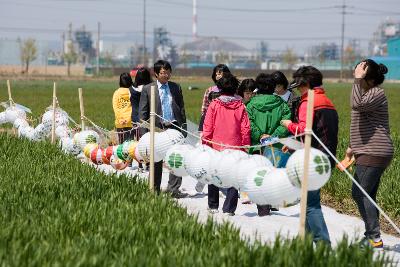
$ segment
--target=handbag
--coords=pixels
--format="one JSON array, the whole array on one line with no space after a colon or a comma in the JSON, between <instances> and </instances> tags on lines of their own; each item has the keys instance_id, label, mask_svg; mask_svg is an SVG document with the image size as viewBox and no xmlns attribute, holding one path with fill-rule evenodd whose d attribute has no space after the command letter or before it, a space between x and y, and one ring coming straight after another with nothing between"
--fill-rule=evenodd
<instances>
[{"instance_id":1,"label":"handbag","mask_svg":"<svg viewBox=\"0 0 400 267\"><path fill-rule=\"evenodd\" d=\"M263 155L273 163L274 167L278 168L282 168L286 167L287 162L291 154L288 152L283 152L282 150L271 145L266 147L265 147Z\"/></svg>"}]
</instances>

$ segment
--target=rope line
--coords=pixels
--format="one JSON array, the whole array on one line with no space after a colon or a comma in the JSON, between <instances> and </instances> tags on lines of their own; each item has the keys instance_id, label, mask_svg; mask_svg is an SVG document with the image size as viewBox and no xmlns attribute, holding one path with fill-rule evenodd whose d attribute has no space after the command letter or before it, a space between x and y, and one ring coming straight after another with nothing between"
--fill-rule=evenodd
<instances>
[{"instance_id":1,"label":"rope line","mask_svg":"<svg viewBox=\"0 0 400 267\"><path fill-rule=\"evenodd\" d=\"M346 174L367 198L379 211L385 218L393 227L397 232L399 234L400 234L400 230L398 227L383 210L368 194L362 187L349 172L330 151L316 135L313 131L312 134L325 150L335 161L337 163L341 166Z\"/></svg>"}]
</instances>

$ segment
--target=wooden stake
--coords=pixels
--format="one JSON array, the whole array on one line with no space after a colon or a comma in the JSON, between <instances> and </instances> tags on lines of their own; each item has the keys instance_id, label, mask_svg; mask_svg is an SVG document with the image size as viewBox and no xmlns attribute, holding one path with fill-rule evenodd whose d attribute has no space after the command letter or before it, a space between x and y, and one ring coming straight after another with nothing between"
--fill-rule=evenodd
<instances>
[{"instance_id":1,"label":"wooden stake","mask_svg":"<svg viewBox=\"0 0 400 267\"><path fill-rule=\"evenodd\" d=\"M11 93L11 89L10 82L11 81L7 80L8 94L10 105L10 106L13 105L13 101Z\"/></svg>"},{"instance_id":2,"label":"wooden stake","mask_svg":"<svg viewBox=\"0 0 400 267\"><path fill-rule=\"evenodd\" d=\"M10 107L13 106L14 106L14 102L12 98L11 89L10 82L8 79L7 82L8 94ZM17 133L17 131L13 126L12 131L13 135L15 135L16 137Z\"/></svg>"},{"instance_id":3,"label":"wooden stake","mask_svg":"<svg viewBox=\"0 0 400 267\"><path fill-rule=\"evenodd\" d=\"M150 101L150 162L149 183L149 187L151 192L154 192L154 174L155 170L154 161L154 152L155 122L155 86L151 86Z\"/></svg>"},{"instance_id":4,"label":"wooden stake","mask_svg":"<svg viewBox=\"0 0 400 267\"><path fill-rule=\"evenodd\" d=\"M84 118L84 108L83 99L82 88L78 88L79 98L80 105L81 121L81 130L83 131L85 127Z\"/></svg>"},{"instance_id":5,"label":"wooden stake","mask_svg":"<svg viewBox=\"0 0 400 267\"><path fill-rule=\"evenodd\" d=\"M56 143L55 142L55 125L56 109L56 82L54 82L53 87L53 109L52 124L51 141L52 144Z\"/></svg>"},{"instance_id":6,"label":"wooden stake","mask_svg":"<svg viewBox=\"0 0 400 267\"><path fill-rule=\"evenodd\" d=\"M301 185L301 195L300 210L301 208L300 215L300 225L299 234L301 238L305 238L305 224L306 216L307 200L308 186L309 164L310 154L312 134L313 115L314 97L314 90L310 89L308 91L307 114L306 120L305 137L305 149L304 158L303 175Z\"/></svg>"}]
</instances>

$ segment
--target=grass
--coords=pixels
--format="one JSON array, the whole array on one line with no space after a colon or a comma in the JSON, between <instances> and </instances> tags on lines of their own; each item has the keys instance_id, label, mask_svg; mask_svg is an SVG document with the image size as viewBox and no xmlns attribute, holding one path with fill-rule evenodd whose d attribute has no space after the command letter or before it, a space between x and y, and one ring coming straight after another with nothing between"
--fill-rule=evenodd
<instances>
[{"instance_id":1,"label":"grass","mask_svg":"<svg viewBox=\"0 0 400 267\"><path fill-rule=\"evenodd\" d=\"M204 224L198 223L195 216L190 215L174 201L165 195L154 195L149 193L145 183L125 176L107 175L97 172L93 167L83 164L71 156L65 155L56 147L47 142L35 143L0 133L0 207L0 266L253 266L350 266L382 266L388 263L382 256L373 257L370 250L362 250L356 245L349 244L345 239L334 250L320 243L315 249L310 239L283 240L278 237L272 245L263 245L257 241L252 243L240 238L239 231L228 224L219 225L209 220Z\"/></svg>"},{"instance_id":2,"label":"grass","mask_svg":"<svg viewBox=\"0 0 400 267\"><path fill-rule=\"evenodd\" d=\"M79 110L78 87L82 87L84 91L85 109L86 116L105 128L112 129L114 120L111 102L113 92L118 86L117 82L103 81L57 81L58 98L61 106L77 121L80 115ZM52 89L53 85L51 81L11 81L13 97L16 102L25 105L33 110L35 116L42 114L45 108L51 104L52 98ZM338 158L342 158L349 141L350 117L350 108L349 104L351 84L343 83L326 83L325 87L328 95L334 103L339 113L339 137ZM395 154L393 161L382 177L382 182L378 194L378 202L387 213L400 223L400 196L394 192L400 191L400 183L397 177L400 171L400 157ZM200 118L200 109L204 90L212 84L205 79L180 78L176 80L182 85L187 117L194 122L198 122ZM323 189L323 197L331 202L339 203L336 207L340 207L342 202L347 204L341 210L355 212L355 205L351 198L351 182L344 174L335 170L329 183ZM397 122L400 118L397 108L400 104L400 84L389 84L384 84L389 103L390 122L392 138L395 146L395 153L399 152L400 140L400 126ZM0 83L0 101L6 101L7 97L6 83L3 79ZM189 85L198 87L198 90L186 90Z\"/></svg>"}]
</instances>

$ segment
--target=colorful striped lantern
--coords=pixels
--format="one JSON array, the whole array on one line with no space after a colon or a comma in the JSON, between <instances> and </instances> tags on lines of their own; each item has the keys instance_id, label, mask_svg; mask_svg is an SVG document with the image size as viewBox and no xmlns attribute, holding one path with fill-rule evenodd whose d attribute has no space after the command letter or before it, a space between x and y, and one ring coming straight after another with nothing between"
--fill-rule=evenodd
<instances>
[{"instance_id":1,"label":"colorful striped lantern","mask_svg":"<svg viewBox=\"0 0 400 267\"><path fill-rule=\"evenodd\" d=\"M114 154L114 150L116 149L116 146L108 146L107 148L103 150L102 159L103 163L109 165L110 163L110 159L113 154Z\"/></svg>"},{"instance_id":2,"label":"colorful striped lantern","mask_svg":"<svg viewBox=\"0 0 400 267\"><path fill-rule=\"evenodd\" d=\"M135 152L138 144L138 142L136 141L131 141L128 148L128 153L130 157L131 158L138 162L140 161L136 158Z\"/></svg>"},{"instance_id":3,"label":"colorful striped lantern","mask_svg":"<svg viewBox=\"0 0 400 267\"><path fill-rule=\"evenodd\" d=\"M93 149L90 155L90 158L91 162L97 165L99 165L103 164L102 157L103 153L103 149L98 147L94 149Z\"/></svg>"},{"instance_id":4,"label":"colorful striped lantern","mask_svg":"<svg viewBox=\"0 0 400 267\"><path fill-rule=\"evenodd\" d=\"M310 153L309 167L308 186L308 191L316 190L320 189L325 183L327 183L331 175L331 167L330 162L327 155L321 151L315 148L311 148ZM303 178L304 162L304 149L299 149L294 152L290 157L287 163L286 168L287 173L292 184L297 187L301 189L301 179Z\"/></svg>"},{"instance_id":5,"label":"colorful striped lantern","mask_svg":"<svg viewBox=\"0 0 400 267\"><path fill-rule=\"evenodd\" d=\"M261 155L248 155L247 157L240 159L238 163L235 167L235 172L236 178L234 181L234 185L232 186L241 191L243 191L242 189L247 177L250 172L257 168L262 167L270 167L271 171L273 168L273 164L265 157Z\"/></svg>"},{"instance_id":6,"label":"colorful striped lantern","mask_svg":"<svg viewBox=\"0 0 400 267\"><path fill-rule=\"evenodd\" d=\"M129 163L127 162L125 162L121 160L116 157L114 156L116 155L112 155L110 159L110 165L116 170L122 170L126 168L127 167Z\"/></svg>"},{"instance_id":7,"label":"colorful striped lantern","mask_svg":"<svg viewBox=\"0 0 400 267\"><path fill-rule=\"evenodd\" d=\"M251 201L259 205L266 205L268 204L278 206L285 206L290 203L296 202L300 197L300 189L292 185L284 168L273 168L272 171L270 167L260 167L250 172L243 187L243 191L247 193Z\"/></svg>"},{"instance_id":8,"label":"colorful striped lantern","mask_svg":"<svg viewBox=\"0 0 400 267\"><path fill-rule=\"evenodd\" d=\"M116 151L115 149L114 154L115 156L123 161L130 161L132 160L129 154L128 147L129 149L129 142L131 141L127 141L117 146Z\"/></svg>"},{"instance_id":9,"label":"colorful striped lantern","mask_svg":"<svg viewBox=\"0 0 400 267\"><path fill-rule=\"evenodd\" d=\"M84 148L83 151L84 155L88 158L90 158L90 156L93 150L97 148L98 148L98 144L90 143L91 144L87 144Z\"/></svg>"},{"instance_id":10,"label":"colorful striped lantern","mask_svg":"<svg viewBox=\"0 0 400 267\"><path fill-rule=\"evenodd\" d=\"M132 160L132 158L129 152L129 149L132 143L136 141L129 140L129 141L124 142L122 145L122 151L123 157L126 159L123 161L127 161L131 162Z\"/></svg>"}]
</instances>

